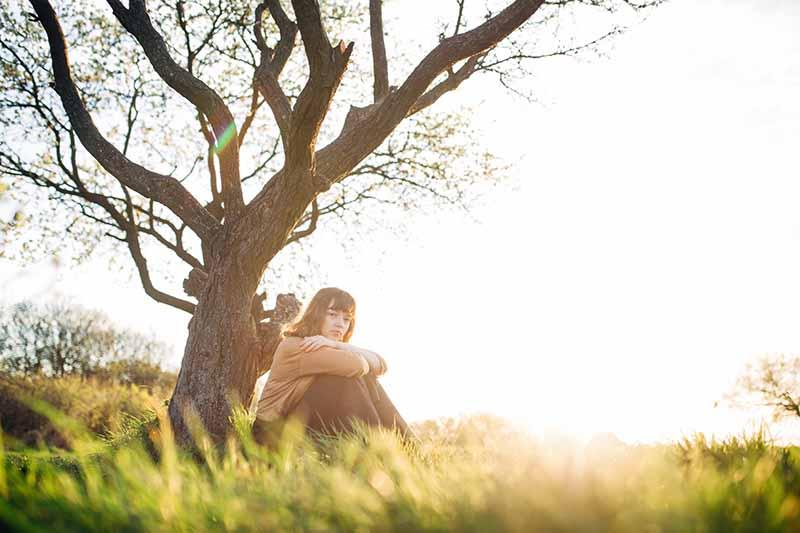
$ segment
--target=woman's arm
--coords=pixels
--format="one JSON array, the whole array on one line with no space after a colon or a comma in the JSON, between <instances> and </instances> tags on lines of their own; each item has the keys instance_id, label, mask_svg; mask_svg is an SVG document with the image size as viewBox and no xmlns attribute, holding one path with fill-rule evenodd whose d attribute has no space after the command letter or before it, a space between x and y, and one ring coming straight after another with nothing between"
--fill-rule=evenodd
<instances>
[{"instance_id":1,"label":"woman's arm","mask_svg":"<svg viewBox=\"0 0 800 533\"><path fill-rule=\"evenodd\" d=\"M379 376L384 374L387 372L388 368L387 364L384 358L378 354L372 351L345 343L341 343L348 349L360 355L366 359L369 365L370 369L369 375Z\"/></svg>"},{"instance_id":2,"label":"woman's arm","mask_svg":"<svg viewBox=\"0 0 800 533\"><path fill-rule=\"evenodd\" d=\"M320 335L317 336L307 337L301 341L299 346L302 351L313 352L323 348L332 348L357 354L367 361L369 368L369 374L376 376L384 375L388 371L388 366L384 358L374 352L348 343L332 340Z\"/></svg>"},{"instance_id":3,"label":"woman's arm","mask_svg":"<svg viewBox=\"0 0 800 533\"><path fill-rule=\"evenodd\" d=\"M313 349L307 353L298 353L298 370L299 376L319 374L329 374L347 377L358 377L366 374L371 370L368 362L361 354L349 349L342 349L328 345L324 345ZM296 342L295 352L306 352L301 342Z\"/></svg>"}]
</instances>

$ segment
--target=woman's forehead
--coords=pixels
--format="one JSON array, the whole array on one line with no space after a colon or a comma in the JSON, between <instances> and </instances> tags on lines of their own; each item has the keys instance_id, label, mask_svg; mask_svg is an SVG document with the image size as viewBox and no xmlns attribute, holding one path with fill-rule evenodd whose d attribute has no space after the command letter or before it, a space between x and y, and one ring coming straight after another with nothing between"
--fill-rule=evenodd
<instances>
[{"instance_id":1,"label":"woman's forehead","mask_svg":"<svg viewBox=\"0 0 800 533\"><path fill-rule=\"evenodd\" d=\"M329 304L328 307L329 310L339 311L352 314L353 310L353 306L344 304L346 305L339 304L334 297Z\"/></svg>"}]
</instances>

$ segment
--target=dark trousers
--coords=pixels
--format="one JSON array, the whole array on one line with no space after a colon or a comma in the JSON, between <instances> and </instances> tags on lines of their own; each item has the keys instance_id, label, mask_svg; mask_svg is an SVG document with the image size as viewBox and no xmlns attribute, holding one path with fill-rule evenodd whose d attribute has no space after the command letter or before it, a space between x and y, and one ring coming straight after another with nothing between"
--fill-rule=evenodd
<instances>
[{"instance_id":1,"label":"dark trousers","mask_svg":"<svg viewBox=\"0 0 800 533\"><path fill-rule=\"evenodd\" d=\"M415 436L392 402L379 382L372 376L349 378L331 375L318 375L303 397L301 401L289 415L302 421L307 429L316 434L327 435L351 431L355 420L370 426L396 429L404 439L417 440ZM255 439L265 444L267 428L257 419L253 429Z\"/></svg>"}]
</instances>

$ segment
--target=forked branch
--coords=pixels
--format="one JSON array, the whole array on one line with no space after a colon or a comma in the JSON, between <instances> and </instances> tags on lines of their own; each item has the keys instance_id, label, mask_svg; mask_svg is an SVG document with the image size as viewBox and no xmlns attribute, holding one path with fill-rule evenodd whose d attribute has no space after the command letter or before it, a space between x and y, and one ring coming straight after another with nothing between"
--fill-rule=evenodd
<instances>
[{"instance_id":1,"label":"forked branch","mask_svg":"<svg viewBox=\"0 0 800 533\"><path fill-rule=\"evenodd\" d=\"M63 32L51 4L46 0L30 0L39 21L47 34L55 81L54 85L76 134L84 146L100 165L124 185L144 196L164 205L183 221L203 240L210 239L219 226L218 222L175 178L153 172L129 160L99 132L87 110L72 79Z\"/></svg>"},{"instance_id":2,"label":"forked branch","mask_svg":"<svg viewBox=\"0 0 800 533\"><path fill-rule=\"evenodd\" d=\"M292 0L310 71L309 79L298 97L293 110L289 133L289 140L286 155L286 167L292 171L300 169L313 172L317 136L348 63L354 44L341 42L336 46L331 45L323 25L319 5L316 0Z\"/></svg>"},{"instance_id":3,"label":"forked branch","mask_svg":"<svg viewBox=\"0 0 800 533\"><path fill-rule=\"evenodd\" d=\"M288 18L279 0L268 0L259 4L255 11L255 21L253 29L256 41L260 54L260 61L254 76L254 83L266 101L272 111L280 131L285 151L288 145L289 127L291 116L291 104L280 86L278 79L294 47L296 35L298 30L296 24ZM274 50L267 45L263 31L263 21L264 15L267 10L278 26L280 34L279 42Z\"/></svg>"},{"instance_id":4,"label":"forked branch","mask_svg":"<svg viewBox=\"0 0 800 533\"><path fill-rule=\"evenodd\" d=\"M381 144L403 119L415 110L419 110L433 102L446 91L448 85L434 87L424 96L435 79L459 62L485 53L526 22L543 5L543 0L516 0L499 13L473 29L442 40L414 69L399 89L390 93L380 104L373 105L362 113L352 114L354 120L346 122L340 134L332 143L316 153L316 168L322 190L341 179L362 160ZM443 83L453 86L460 83L459 77L466 77L476 66L468 60L462 68ZM364 131L369 131L369 135L363 135Z\"/></svg>"},{"instance_id":5,"label":"forked branch","mask_svg":"<svg viewBox=\"0 0 800 533\"><path fill-rule=\"evenodd\" d=\"M228 220L238 217L244 207L239 170L239 150L237 129L232 114L219 95L190 72L177 64L169 53L164 39L153 26L146 9L145 0L129 0L130 7L126 9L120 0L107 0L117 18L129 33L133 35L140 44L157 74L173 89L191 103L206 116L211 124L216 143L216 150L219 156L223 200L225 207L225 215Z\"/></svg>"}]
</instances>

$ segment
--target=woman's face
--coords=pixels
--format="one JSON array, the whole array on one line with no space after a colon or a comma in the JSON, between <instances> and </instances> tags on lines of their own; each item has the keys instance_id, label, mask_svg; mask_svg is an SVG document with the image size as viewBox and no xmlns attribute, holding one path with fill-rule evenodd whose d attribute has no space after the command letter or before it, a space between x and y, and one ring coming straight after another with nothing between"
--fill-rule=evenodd
<instances>
[{"instance_id":1,"label":"woman's face","mask_svg":"<svg viewBox=\"0 0 800 533\"><path fill-rule=\"evenodd\" d=\"M346 311L332 309L333 302L331 302L324 316L321 330L321 334L325 337L337 341L341 341L348 330L351 322L351 315Z\"/></svg>"}]
</instances>

